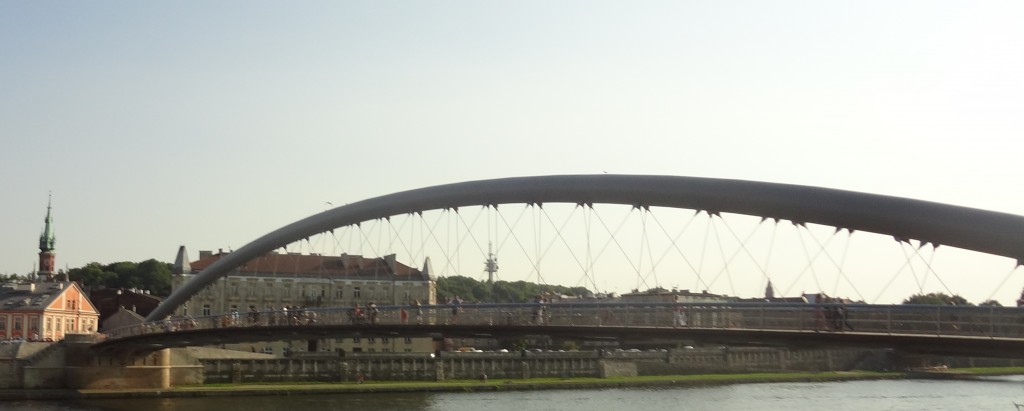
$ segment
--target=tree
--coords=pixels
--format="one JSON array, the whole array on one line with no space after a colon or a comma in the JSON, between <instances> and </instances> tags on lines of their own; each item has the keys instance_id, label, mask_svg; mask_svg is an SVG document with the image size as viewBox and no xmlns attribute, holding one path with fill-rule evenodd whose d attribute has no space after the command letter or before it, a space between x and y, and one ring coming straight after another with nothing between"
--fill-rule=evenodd
<instances>
[{"instance_id":1,"label":"tree","mask_svg":"<svg viewBox=\"0 0 1024 411\"><path fill-rule=\"evenodd\" d=\"M547 293L583 296L591 294L585 287L575 287L571 288L557 285L545 285L522 281L511 282L503 281L497 281L493 283L489 283L462 276L452 276L437 278L437 295L442 301L458 295L463 301L474 302L511 303L531 302L537 295Z\"/></svg>"},{"instance_id":2,"label":"tree","mask_svg":"<svg viewBox=\"0 0 1024 411\"><path fill-rule=\"evenodd\" d=\"M1002 307L1001 303L1000 303L996 300L991 299L983 302L978 305L981 306L985 306Z\"/></svg>"},{"instance_id":3,"label":"tree","mask_svg":"<svg viewBox=\"0 0 1024 411\"><path fill-rule=\"evenodd\" d=\"M90 263L83 267L69 270L68 275L70 280L79 282L87 287L118 288L147 290L154 295L161 296L168 296L171 290L171 264L150 259L140 263L128 262L117 262L105 265L94 262Z\"/></svg>"},{"instance_id":4,"label":"tree","mask_svg":"<svg viewBox=\"0 0 1024 411\"><path fill-rule=\"evenodd\" d=\"M927 305L947 305L970 306L974 305L962 297L958 295L951 296L944 293L933 293L935 292L927 294L916 294L909 297L902 302L904 304Z\"/></svg>"},{"instance_id":5,"label":"tree","mask_svg":"<svg viewBox=\"0 0 1024 411\"><path fill-rule=\"evenodd\" d=\"M18 283L29 279L29 276L27 275L22 276L17 274L0 274L0 284Z\"/></svg>"}]
</instances>

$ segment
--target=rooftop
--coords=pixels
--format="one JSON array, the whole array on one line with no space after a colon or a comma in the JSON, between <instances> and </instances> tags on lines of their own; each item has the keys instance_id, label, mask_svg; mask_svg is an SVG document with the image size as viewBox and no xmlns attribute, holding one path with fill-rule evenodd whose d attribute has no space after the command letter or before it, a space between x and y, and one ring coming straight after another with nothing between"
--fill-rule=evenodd
<instances>
[{"instance_id":1,"label":"rooftop","mask_svg":"<svg viewBox=\"0 0 1024 411\"><path fill-rule=\"evenodd\" d=\"M369 258L357 255L324 256L319 254L279 253L270 253L250 261L233 271L231 275L250 276L269 275L274 276L289 275L309 277L357 279L380 279L410 281L422 281L429 280L429 272L424 272L396 261L394 255L375 258ZM191 273L198 273L230 253L220 252L216 253L200 252L201 258L190 263Z\"/></svg>"}]
</instances>

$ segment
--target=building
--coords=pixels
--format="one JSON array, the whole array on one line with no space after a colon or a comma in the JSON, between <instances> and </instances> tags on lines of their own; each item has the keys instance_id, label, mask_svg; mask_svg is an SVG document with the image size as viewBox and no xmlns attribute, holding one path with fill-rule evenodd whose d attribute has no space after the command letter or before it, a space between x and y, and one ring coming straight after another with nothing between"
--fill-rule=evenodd
<instances>
[{"instance_id":1,"label":"building","mask_svg":"<svg viewBox=\"0 0 1024 411\"><path fill-rule=\"evenodd\" d=\"M271 253L248 262L208 286L176 310L176 315L193 317L222 316L237 318L254 308L259 311L279 310L284 307L306 307L311 308L350 307L374 302L379 306L408 304L416 300L425 305L436 304L436 285L430 275L430 259L426 259L422 270L397 262L394 254L374 259L355 255L328 256L319 254ZM265 346L228 347L278 354L287 351L409 352L434 352L432 339L426 338L363 338L316 341L314 342L294 342ZM204 269L229 253L201 251L198 260L190 262L185 247L181 246L178 251L173 268L172 290L178 289Z\"/></svg>"},{"instance_id":2,"label":"building","mask_svg":"<svg viewBox=\"0 0 1024 411\"><path fill-rule=\"evenodd\" d=\"M71 282L51 282L22 284L0 288L0 339L50 340L55 341L63 339L66 334L92 333L97 330L99 315L77 283Z\"/></svg>"},{"instance_id":3,"label":"building","mask_svg":"<svg viewBox=\"0 0 1024 411\"><path fill-rule=\"evenodd\" d=\"M155 296L144 290L132 289L93 288L89 290L89 298L100 314L100 331L106 331L120 326L131 325L120 321L109 322L115 314L126 310L135 313L140 319L144 318L162 302L163 298ZM144 322L140 320L136 324Z\"/></svg>"},{"instance_id":4,"label":"building","mask_svg":"<svg viewBox=\"0 0 1024 411\"><path fill-rule=\"evenodd\" d=\"M39 270L31 281L21 284L0 286L0 339L48 340L55 341L63 339L67 334L78 333L94 333L98 325L99 313L77 283L57 280L64 275L55 271L56 254L55 249L55 237L52 226L51 205L48 201L44 230L39 239Z\"/></svg>"}]
</instances>

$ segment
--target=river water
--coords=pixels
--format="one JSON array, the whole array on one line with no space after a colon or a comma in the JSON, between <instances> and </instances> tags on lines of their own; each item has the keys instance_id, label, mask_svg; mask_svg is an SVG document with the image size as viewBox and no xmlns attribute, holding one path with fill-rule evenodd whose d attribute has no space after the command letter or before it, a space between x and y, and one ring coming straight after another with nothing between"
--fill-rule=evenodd
<instances>
[{"instance_id":1,"label":"river water","mask_svg":"<svg viewBox=\"0 0 1024 411\"><path fill-rule=\"evenodd\" d=\"M275 411L387 410L488 411L601 410L641 411L654 410L788 410L825 410L830 411L865 410L1016 410L1014 403L1024 404L1024 376L1008 376L972 381L928 380L854 381L849 382L745 384L702 388L685 388L573 390L461 393L342 394L315 396L227 397L112 400L10 402L0 403L0 410L7 411Z\"/></svg>"}]
</instances>

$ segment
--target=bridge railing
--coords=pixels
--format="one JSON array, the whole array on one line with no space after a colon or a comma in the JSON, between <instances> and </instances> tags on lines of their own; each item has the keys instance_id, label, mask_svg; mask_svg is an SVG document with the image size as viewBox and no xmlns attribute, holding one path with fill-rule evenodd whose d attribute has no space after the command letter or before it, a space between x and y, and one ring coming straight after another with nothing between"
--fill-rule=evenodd
<instances>
[{"instance_id":1,"label":"bridge railing","mask_svg":"<svg viewBox=\"0 0 1024 411\"><path fill-rule=\"evenodd\" d=\"M122 338L136 335L196 329L210 329L244 327L287 327L305 325L440 325L547 326L616 327L658 327L769 330L813 332L851 332L885 334L908 334L972 336L995 338L1024 338L1024 310L1015 308L918 305L865 305L781 303L560 303L538 304L474 304L448 305L323 308L241 312L204 317L179 317L105 331L107 338Z\"/></svg>"}]
</instances>

